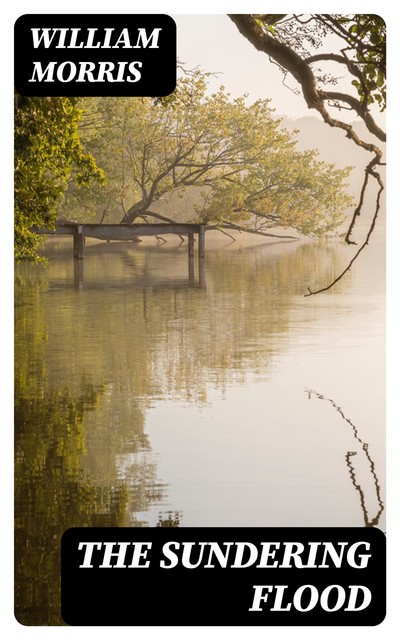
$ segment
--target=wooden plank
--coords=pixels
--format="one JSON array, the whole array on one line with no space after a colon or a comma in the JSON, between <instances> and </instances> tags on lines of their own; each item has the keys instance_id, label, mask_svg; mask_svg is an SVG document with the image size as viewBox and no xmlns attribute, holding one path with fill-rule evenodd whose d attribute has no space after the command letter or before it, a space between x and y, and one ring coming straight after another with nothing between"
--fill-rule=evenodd
<instances>
[{"instance_id":1,"label":"wooden plank","mask_svg":"<svg viewBox=\"0 0 400 640\"><path fill-rule=\"evenodd\" d=\"M173 223L121 225L117 224L85 224L79 225L74 223L57 225L56 230L51 230L33 227L32 231L39 234L54 235L75 234L77 227L82 228L83 234L87 237L92 237L107 240L129 240L140 236L165 235L169 234L180 235L186 235L192 233L199 233L201 225L193 224Z\"/></svg>"},{"instance_id":2,"label":"wooden plank","mask_svg":"<svg viewBox=\"0 0 400 640\"><path fill-rule=\"evenodd\" d=\"M128 225L84 225L84 232L87 237L93 237L102 238L110 240L126 240L133 239L139 236L165 235L169 234L178 235L184 235L190 233L198 233L199 225L178 224L152 224L146 225L142 224Z\"/></svg>"}]
</instances>

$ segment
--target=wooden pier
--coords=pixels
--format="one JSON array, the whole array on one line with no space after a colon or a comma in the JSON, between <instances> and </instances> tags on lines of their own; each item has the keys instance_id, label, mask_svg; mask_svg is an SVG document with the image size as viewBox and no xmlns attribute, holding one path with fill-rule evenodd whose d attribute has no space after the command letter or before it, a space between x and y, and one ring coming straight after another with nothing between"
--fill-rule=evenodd
<instances>
[{"instance_id":1,"label":"wooden pier","mask_svg":"<svg viewBox=\"0 0 400 640\"><path fill-rule=\"evenodd\" d=\"M140 236L161 236L169 234L181 236L188 236L188 249L189 257L194 256L194 235L198 233L198 258L204 258L205 244L205 225L180 223L142 224L125 225L121 224L90 224L67 223L63 224L59 224L54 230L33 228L34 233L49 235L72 235L74 242L74 258L79 259L84 259L85 238L94 238L107 241L126 241L133 240Z\"/></svg>"},{"instance_id":2,"label":"wooden pier","mask_svg":"<svg viewBox=\"0 0 400 640\"><path fill-rule=\"evenodd\" d=\"M195 234L198 234L198 250L199 278L200 286L204 286L204 271L205 237L206 225L177 223L143 224L126 225L122 224L95 224L61 223L53 230L38 228L32 228L33 232L43 235L73 235L73 256L75 261L83 261L85 253L85 238L93 238L106 241L125 241L134 240L141 236L162 236L167 235L188 236L189 281L194 281ZM83 273L83 269L79 268L74 270Z\"/></svg>"}]
</instances>

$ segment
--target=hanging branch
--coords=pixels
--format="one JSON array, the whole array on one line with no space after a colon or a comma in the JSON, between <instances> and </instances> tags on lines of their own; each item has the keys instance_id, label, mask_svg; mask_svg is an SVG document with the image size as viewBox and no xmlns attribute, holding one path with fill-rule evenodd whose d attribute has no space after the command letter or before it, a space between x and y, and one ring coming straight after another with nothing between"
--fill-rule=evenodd
<instances>
[{"instance_id":1,"label":"hanging branch","mask_svg":"<svg viewBox=\"0 0 400 640\"><path fill-rule=\"evenodd\" d=\"M316 295L332 288L336 283L340 281L343 277L350 269L360 254L368 244L375 227L380 207L380 199L384 186L380 176L377 172L373 171L368 172L368 174L366 169L366 176L371 175L376 179L379 185L379 190L377 194L375 209L374 215L365 240L348 264L346 268L327 286L313 292L308 286L308 293L303 296L308 297L312 295ZM348 244L356 244L356 243L348 241ZM363 198L364 188L360 200ZM359 215L355 212L354 216ZM351 232L350 228L347 235Z\"/></svg>"},{"instance_id":2,"label":"hanging branch","mask_svg":"<svg viewBox=\"0 0 400 640\"><path fill-rule=\"evenodd\" d=\"M364 202L364 195L370 176L377 180L378 190L374 215L365 240L344 271L330 284L313 292L309 287L307 297L330 289L349 271L357 258L367 245L374 229L380 208L380 199L384 186L380 175L375 168L382 164L382 151L376 144L368 142L360 137L351 125L339 119L332 117L327 108L333 99L335 107L351 108L364 123L369 131L382 142L386 140L386 135L375 121L368 108L370 102L376 102L384 108L385 94L385 72L384 25L379 23L380 19L373 16L357 16L348 18L349 22L353 21L355 29L346 29L338 18L313 14L306 22L313 22L313 28L317 34L320 27L328 28L346 43L340 54L328 53L309 55L291 32L286 29L279 40L279 25L282 15L228 15L243 36L258 50L268 55L269 59L279 66L284 74L290 73L300 85L307 106L320 114L325 123L332 127L342 129L348 138L361 148L373 154L373 158L367 165L358 204L353 214L345 239L346 244L357 244L350 238L357 219L360 215ZM358 92L358 97L345 93L327 91L318 87L318 79L311 67L314 62L329 61L345 65ZM372 47L368 41L363 41L357 32L364 33L361 27L365 27L363 19L367 21L370 30L374 29L375 39L380 37L379 46ZM347 54L350 50L354 55L354 60L350 59ZM300 17L292 16L297 23ZM285 22L287 26L288 18L285 14ZM376 59L370 57L375 55Z\"/></svg>"}]
</instances>

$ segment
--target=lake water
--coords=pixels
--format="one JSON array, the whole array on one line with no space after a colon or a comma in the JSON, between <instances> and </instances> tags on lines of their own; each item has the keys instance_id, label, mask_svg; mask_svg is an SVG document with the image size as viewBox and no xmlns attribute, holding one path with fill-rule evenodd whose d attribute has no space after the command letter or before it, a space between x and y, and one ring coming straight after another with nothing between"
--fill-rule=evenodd
<instances>
[{"instance_id":1,"label":"lake water","mask_svg":"<svg viewBox=\"0 0 400 640\"><path fill-rule=\"evenodd\" d=\"M50 263L47 268L21 264L16 267L16 613L24 624L61 624L59 609L59 538L66 528L77 526L375 526L385 529L384 320L384 253L379 234L345 279L326 294L305 298L306 288L327 285L355 250L327 242L230 244L228 238L207 234L204 283L188 277L187 248L172 241L159 246L154 243L88 244L83 265L73 268L71 239L49 241L46 251Z\"/></svg>"}]
</instances>

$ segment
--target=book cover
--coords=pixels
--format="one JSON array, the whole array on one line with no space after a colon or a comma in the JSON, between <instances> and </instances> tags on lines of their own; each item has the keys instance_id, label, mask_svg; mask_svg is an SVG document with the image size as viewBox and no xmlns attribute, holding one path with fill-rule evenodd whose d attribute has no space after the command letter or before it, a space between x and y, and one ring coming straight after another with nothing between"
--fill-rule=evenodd
<instances>
[{"instance_id":1,"label":"book cover","mask_svg":"<svg viewBox=\"0 0 400 640\"><path fill-rule=\"evenodd\" d=\"M385 191L386 23L374 13L229 13L147 13L130 6L131 13L21 13L15 24L15 496L15 618L24 626L100 625L185 626L377 625L385 618L386 444L385 409Z\"/></svg>"}]
</instances>

